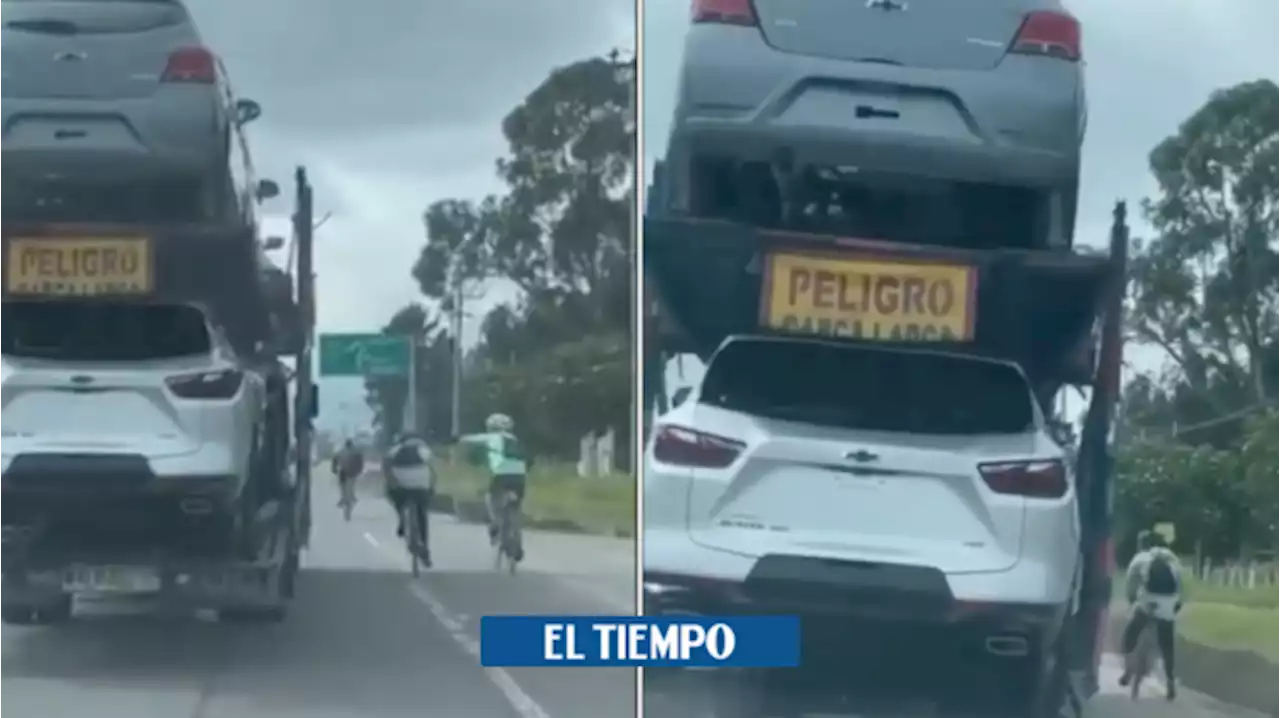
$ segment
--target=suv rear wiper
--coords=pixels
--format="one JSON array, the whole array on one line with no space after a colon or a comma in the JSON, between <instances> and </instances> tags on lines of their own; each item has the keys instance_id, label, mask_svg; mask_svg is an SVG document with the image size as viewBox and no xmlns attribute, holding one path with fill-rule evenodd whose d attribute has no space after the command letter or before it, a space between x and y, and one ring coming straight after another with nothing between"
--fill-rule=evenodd
<instances>
[{"instance_id":1,"label":"suv rear wiper","mask_svg":"<svg viewBox=\"0 0 1280 718\"><path fill-rule=\"evenodd\" d=\"M7 22L6 27L11 29L45 34L67 36L78 34L80 30L77 24L68 20L46 19L37 20L19 20Z\"/></svg>"}]
</instances>

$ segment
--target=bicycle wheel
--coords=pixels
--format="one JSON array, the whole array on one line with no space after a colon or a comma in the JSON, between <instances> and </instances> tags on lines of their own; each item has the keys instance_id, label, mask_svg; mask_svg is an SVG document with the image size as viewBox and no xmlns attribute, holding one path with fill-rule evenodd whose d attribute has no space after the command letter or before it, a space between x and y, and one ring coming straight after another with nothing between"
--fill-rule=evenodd
<instances>
[{"instance_id":1,"label":"bicycle wheel","mask_svg":"<svg viewBox=\"0 0 1280 718\"><path fill-rule=\"evenodd\" d=\"M506 552L507 545L506 536L508 528L507 503L506 497L502 496L499 500L501 502L497 511L497 518L498 524L496 528L497 539L494 543L494 570L501 570Z\"/></svg>"},{"instance_id":2,"label":"bicycle wheel","mask_svg":"<svg viewBox=\"0 0 1280 718\"><path fill-rule=\"evenodd\" d=\"M508 564L507 568L510 574L515 574L519 563L518 557L522 555L520 525L516 501L509 495L506 505L504 520L505 529L501 543L504 547L504 551Z\"/></svg>"},{"instance_id":3,"label":"bicycle wheel","mask_svg":"<svg viewBox=\"0 0 1280 718\"><path fill-rule=\"evenodd\" d=\"M420 575L420 567L418 555L413 544L414 538L417 534L416 519L412 511L409 511L407 507L400 507L400 517L401 523L404 529L404 542L410 562L411 575L416 578Z\"/></svg>"}]
</instances>

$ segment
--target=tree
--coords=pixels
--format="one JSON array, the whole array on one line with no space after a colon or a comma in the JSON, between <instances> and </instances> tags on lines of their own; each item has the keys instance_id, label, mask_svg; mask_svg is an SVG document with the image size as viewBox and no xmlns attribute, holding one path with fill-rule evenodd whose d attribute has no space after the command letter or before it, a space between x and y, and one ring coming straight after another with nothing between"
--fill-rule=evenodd
<instances>
[{"instance_id":1,"label":"tree","mask_svg":"<svg viewBox=\"0 0 1280 718\"><path fill-rule=\"evenodd\" d=\"M630 241L630 193L634 177L634 124L630 117L630 67L605 58L594 58L558 69L503 120L510 156L497 162L498 172L510 189L504 197L490 196L478 203L449 199L434 202L423 215L428 238L413 272L425 296L443 298L449 293L448 280L507 279L528 294L549 293L586 300L596 327L629 328L632 269Z\"/></svg>"},{"instance_id":2,"label":"tree","mask_svg":"<svg viewBox=\"0 0 1280 718\"><path fill-rule=\"evenodd\" d=\"M520 288L520 298L485 315L479 344L466 356L462 411L462 426L478 426L491 411L510 413L534 453L575 458L580 435L612 427L625 437L631 417L631 298L632 294L631 195L635 164L635 123L631 115L634 63L623 63L616 57L586 59L556 70L502 121L509 153L497 161L497 171L508 191L476 201L448 198L431 202L422 216L427 239L411 272L422 294L447 315L459 293L467 300L496 279ZM403 408L403 384L385 380L370 390L370 401L389 427ZM451 375L452 358L442 352L433 374ZM430 344L443 346L445 332L432 324ZM447 394L425 402L449 410ZM631 450L623 443L617 456L628 457Z\"/></svg>"},{"instance_id":3,"label":"tree","mask_svg":"<svg viewBox=\"0 0 1280 718\"><path fill-rule=\"evenodd\" d=\"M508 191L476 201L448 198L430 203L423 216L427 240L411 273L423 294L448 313L458 292L469 298L483 285L498 279L520 288L520 300L489 313L482 326L481 341L466 357L462 415L464 426L477 426L492 410L512 414L533 451L575 457L579 436L612 427L626 437L631 416L631 367L630 330L633 269L631 238L631 196L634 173L634 122L631 111L634 64L612 56L581 61L556 70L503 120L509 153L495 165ZM625 445L617 454L630 455Z\"/></svg>"},{"instance_id":4,"label":"tree","mask_svg":"<svg viewBox=\"0 0 1280 718\"><path fill-rule=\"evenodd\" d=\"M1161 522L1170 522L1176 525L1178 542L1175 548L1185 553L1198 551L1215 556L1236 556L1229 535L1232 514L1240 513L1236 502L1224 502L1219 490L1232 484L1219 478L1234 471L1228 454L1206 447L1194 447L1178 443L1144 439L1129 444L1117 455L1115 506L1118 522L1118 535L1124 540L1132 539L1138 531Z\"/></svg>"},{"instance_id":5,"label":"tree","mask_svg":"<svg viewBox=\"0 0 1280 718\"><path fill-rule=\"evenodd\" d=\"M1124 536L1162 520L1176 523L1180 549L1220 558L1237 558L1255 549L1275 547L1276 506L1275 407L1277 386L1277 126L1280 92L1275 83L1263 79L1221 90L1152 151L1148 160L1160 191L1143 205L1156 237L1133 246L1127 307L1129 339L1161 348L1169 361L1163 371L1139 375L1125 387L1118 435L1116 510Z\"/></svg>"},{"instance_id":6,"label":"tree","mask_svg":"<svg viewBox=\"0 0 1280 718\"><path fill-rule=\"evenodd\" d=\"M1278 89L1274 82L1264 79L1221 90L1149 154L1150 165L1160 193L1144 203L1145 214L1157 233L1153 241L1134 244L1129 299L1129 327L1132 339L1160 347L1176 369L1164 382L1165 398L1180 424L1198 423L1246 406L1275 402L1277 386L1277 141Z\"/></svg>"}]
</instances>

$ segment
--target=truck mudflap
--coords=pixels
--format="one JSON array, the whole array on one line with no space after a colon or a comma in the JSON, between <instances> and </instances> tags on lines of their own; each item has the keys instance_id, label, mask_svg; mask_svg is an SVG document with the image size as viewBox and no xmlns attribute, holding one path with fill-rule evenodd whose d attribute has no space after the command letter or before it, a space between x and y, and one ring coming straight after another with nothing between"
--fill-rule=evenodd
<instances>
[{"instance_id":1,"label":"truck mudflap","mask_svg":"<svg viewBox=\"0 0 1280 718\"><path fill-rule=\"evenodd\" d=\"M940 349L964 351L1018 361L1028 373L1060 383L1085 384L1092 381L1094 333L1114 267L1108 256L1009 250L975 251L766 230L726 222L662 218L645 219L645 271L657 299L663 327L659 333L667 351L697 353L705 359L726 337L737 334L785 333L890 344L933 344Z\"/></svg>"},{"instance_id":2,"label":"truck mudflap","mask_svg":"<svg viewBox=\"0 0 1280 718\"><path fill-rule=\"evenodd\" d=\"M62 300L95 297L127 300L199 303L207 307L239 346L251 346L272 336L277 315L288 312L292 289L280 286L280 274L266 258L251 231L191 224L154 226L98 223L86 224L37 224L5 223L3 227L4 277L4 301Z\"/></svg>"}]
</instances>

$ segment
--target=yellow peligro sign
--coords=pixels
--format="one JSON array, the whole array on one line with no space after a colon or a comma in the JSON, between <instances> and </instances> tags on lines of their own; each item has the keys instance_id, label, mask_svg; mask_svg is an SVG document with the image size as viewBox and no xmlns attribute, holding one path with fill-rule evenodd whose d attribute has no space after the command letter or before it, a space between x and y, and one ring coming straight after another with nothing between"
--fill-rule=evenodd
<instances>
[{"instance_id":1,"label":"yellow peligro sign","mask_svg":"<svg viewBox=\"0 0 1280 718\"><path fill-rule=\"evenodd\" d=\"M761 322L764 327L790 333L895 342L968 341L974 336L977 282L977 271L972 267L947 263L879 260L811 254L783 253L770 256L767 264L762 295Z\"/></svg>"},{"instance_id":2,"label":"yellow peligro sign","mask_svg":"<svg viewBox=\"0 0 1280 718\"><path fill-rule=\"evenodd\" d=\"M133 295L150 293L153 289L153 269L149 240L145 238L122 238L76 239L51 237L47 238L14 238L8 242L5 269L6 290L13 295L56 296Z\"/></svg>"}]
</instances>

